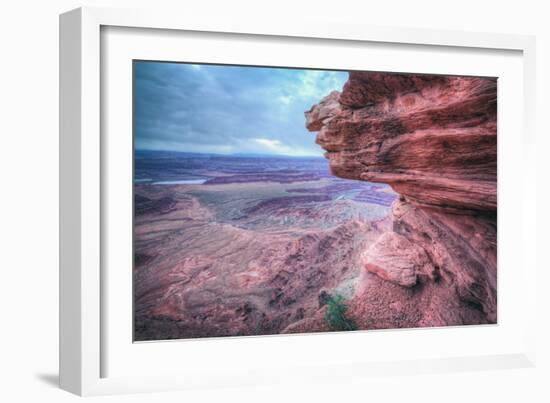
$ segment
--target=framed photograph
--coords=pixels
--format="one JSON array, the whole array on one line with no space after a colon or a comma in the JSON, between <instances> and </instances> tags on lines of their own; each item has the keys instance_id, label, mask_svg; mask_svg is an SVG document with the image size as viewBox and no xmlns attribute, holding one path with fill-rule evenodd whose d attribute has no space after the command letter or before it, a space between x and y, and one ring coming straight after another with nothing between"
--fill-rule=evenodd
<instances>
[{"instance_id":1,"label":"framed photograph","mask_svg":"<svg viewBox=\"0 0 550 403\"><path fill-rule=\"evenodd\" d=\"M524 313L534 311L534 255L535 216L529 191L535 168L533 154L534 39L527 36L369 27L309 22L295 26L263 21L218 21L149 11L84 8L60 16L60 246L60 382L63 389L86 395L329 379L388 374L525 367L534 365L534 320Z\"/></svg>"}]
</instances>

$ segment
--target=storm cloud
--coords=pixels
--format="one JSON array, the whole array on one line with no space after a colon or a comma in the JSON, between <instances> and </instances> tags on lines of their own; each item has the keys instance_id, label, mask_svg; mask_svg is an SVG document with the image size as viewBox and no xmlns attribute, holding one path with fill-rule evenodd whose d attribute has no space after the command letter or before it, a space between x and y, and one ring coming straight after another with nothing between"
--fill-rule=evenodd
<instances>
[{"instance_id":1,"label":"storm cloud","mask_svg":"<svg viewBox=\"0 0 550 403\"><path fill-rule=\"evenodd\" d=\"M333 90L341 90L348 76L347 72L274 68L190 64L136 61L134 65L134 129L136 149L160 150L224 154L251 153L293 155L322 155L322 149L314 143L314 135L305 129L304 112Z\"/></svg>"}]
</instances>

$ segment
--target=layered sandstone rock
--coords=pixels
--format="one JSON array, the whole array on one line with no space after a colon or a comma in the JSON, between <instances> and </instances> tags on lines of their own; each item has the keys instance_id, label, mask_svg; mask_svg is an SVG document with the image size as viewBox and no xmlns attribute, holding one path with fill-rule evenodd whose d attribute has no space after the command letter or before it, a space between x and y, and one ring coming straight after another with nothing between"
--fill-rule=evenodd
<instances>
[{"instance_id":1,"label":"layered sandstone rock","mask_svg":"<svg viewBox=\"0 0 550 403\"><path fill-rule=\"evenodd\" d=\"M395 232L387 232L382 235L367 251L364 256L365 266L366 270L379 276L384 279L405 287L411 287L417 284L417 276L425 271L425 267L430 271L432 271L430 262L423 248L413 243L403 236Z\"/></svg>"},{"instance_id":2,"label":"layered sandstone rock","mask_svg":"<svg viewBox=\"0 0 550 403\"><path fill-rule=\"evenodd\" d=\"M496 108L497 93L496 79L484 78L360 72L352 72L341 93L333 92L306 113L306 125L309 130L318 132L316 141L325 149L333 173L341 177L390 184L401 196L393 204L393 232L384 235L364 253L364 274L350 307L359 325L367 328L456 325L496 322L496 222L497 200L496 187L497 161Z\"/></svg>"}]
</instances>

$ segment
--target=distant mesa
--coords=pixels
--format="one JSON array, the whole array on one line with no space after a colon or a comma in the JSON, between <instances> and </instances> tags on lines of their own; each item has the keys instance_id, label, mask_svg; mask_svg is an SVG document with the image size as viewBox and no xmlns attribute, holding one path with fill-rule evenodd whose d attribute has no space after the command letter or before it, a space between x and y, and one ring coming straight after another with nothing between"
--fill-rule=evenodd
<instances>
[{"instance_id":1,"label":"distant mesa","mask_svg":"<svg viewBox=\"0 0 550 403\"><path fill-rule=\"evenodd\" d=\"M210 179L203 183L206 185L212 185L236 183L265 182L288 183L307 181L315 181L328 176L328 174L314 173L302 173L290 174L287 172L271 172L251 174L221 176Z\"/></svg>"}]
</instances>

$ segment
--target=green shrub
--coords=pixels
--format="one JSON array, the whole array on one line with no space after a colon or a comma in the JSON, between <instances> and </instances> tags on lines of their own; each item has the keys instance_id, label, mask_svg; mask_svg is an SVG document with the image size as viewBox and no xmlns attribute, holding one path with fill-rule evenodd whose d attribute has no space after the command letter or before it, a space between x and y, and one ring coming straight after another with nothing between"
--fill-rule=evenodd
<instances>
[{"instance_id":1,"label":"green shrub","mask_svg":"<svg viewBox=\"0 0 550 403\"><path fill-rule=\"evenodd\" d=\"M327 309L325 315L325 320L331 330L338 331L344 331L357 330L357 326L355 324L352 319L351 319L346 316L346 312L348 308L344 301L344 297L338 294L329 297L327 303Z\"/></svg>"}]
</instances>

